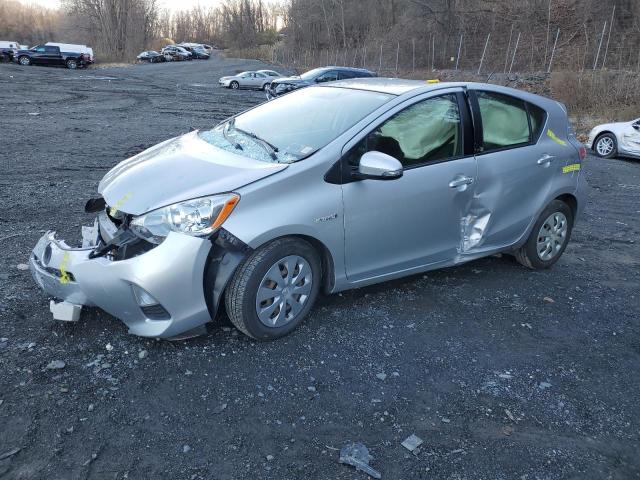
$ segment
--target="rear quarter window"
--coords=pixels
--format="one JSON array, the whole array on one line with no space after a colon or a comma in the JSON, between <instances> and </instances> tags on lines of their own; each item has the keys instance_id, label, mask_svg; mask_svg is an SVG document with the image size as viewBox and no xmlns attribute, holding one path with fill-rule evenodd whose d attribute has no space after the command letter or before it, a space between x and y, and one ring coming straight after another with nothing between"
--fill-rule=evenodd
<instances>
[{"instance_id":1,"label":"rear quarter window","mask_svg":"<svg viewBox=\"0 0 640 480\"><path fill-rule=\"evenodd\" d=\"M545 110L537 106L530 103L527 103L530 121L532 142L536 143L540 137L543 128L545 123L547 114Z\"/></svg>"}]
</instances>

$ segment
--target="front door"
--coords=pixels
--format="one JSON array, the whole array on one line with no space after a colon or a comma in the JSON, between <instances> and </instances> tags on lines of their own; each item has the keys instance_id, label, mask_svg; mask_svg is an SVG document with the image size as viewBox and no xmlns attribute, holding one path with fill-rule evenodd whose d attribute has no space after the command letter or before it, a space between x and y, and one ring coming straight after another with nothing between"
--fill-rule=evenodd
<instances>
[{"instance_id":1,"label":"front door","mask_svg":"<svg viewBox=\"0 0 640 480\"><path fill-rule=\"evenodd\" d=\"M476 162L473 155L465 155L460 107L467 109L465 104L459 104L457 92L446 93L419 100L409 106L399 107L382 122L367 134L350 150L345 159L355 170L362 154L368 151L378 151L393 156L403 164L403 176L395 180L362 180L345 183L343 188L346 270L347 277L353 282L414 270L427 265L448 261L455 257L461 241L461 220L472 200L476 175Z\"/></svg>"}]
</instances>

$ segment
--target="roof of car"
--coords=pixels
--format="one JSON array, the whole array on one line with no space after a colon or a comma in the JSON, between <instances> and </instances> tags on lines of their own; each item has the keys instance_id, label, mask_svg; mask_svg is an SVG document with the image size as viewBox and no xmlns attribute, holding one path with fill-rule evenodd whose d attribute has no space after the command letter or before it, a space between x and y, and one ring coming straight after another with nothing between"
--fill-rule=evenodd
<instances>
[{"instance_id":1,"label":"roof of car","mask_svg":"<svg viewBox=\"0 0 640 480\"><path fill-rule=\"evenodd\" d=\"M425 87L431 86L435 89L445 86L459 86L463 83L441 83L437 82L432 84L421 80L413 80L393 78L375 77L368 77L366 78L358 78L341 80L331 83L331 86L338 87L373 91L397 95L401 95L412 90L421 89Z\"/></svg>"}]
</instances>

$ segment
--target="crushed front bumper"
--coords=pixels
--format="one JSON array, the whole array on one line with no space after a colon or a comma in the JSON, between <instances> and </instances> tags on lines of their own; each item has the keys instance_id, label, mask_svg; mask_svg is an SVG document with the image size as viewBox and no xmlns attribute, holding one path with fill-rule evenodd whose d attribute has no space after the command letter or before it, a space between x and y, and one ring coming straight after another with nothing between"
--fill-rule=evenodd
<instances>
[{"instance_id":1,"label":"crushed front bumper","mask_svg":"<svg viewBox=\"0 0 640 480\"><path fill-rule=\"evenodd\" d=\"M29 263L33 277L43 290L51 296L78 305L97 306L124 322L132 334L148 337L171 338L200 326L211 320L204 294L203 277L208 256L212 246L209 240L171 232L161 244L135 257L118 261L105 257L89 258L97 242L97 228L94 228L96 239L83 248L71 248L63 241L57 239L54 232L47 232L39 241L33 251ZM141 288L155 299L162 308L142 308L134 292L135 287Z\"/></svg>"}]
</instances>

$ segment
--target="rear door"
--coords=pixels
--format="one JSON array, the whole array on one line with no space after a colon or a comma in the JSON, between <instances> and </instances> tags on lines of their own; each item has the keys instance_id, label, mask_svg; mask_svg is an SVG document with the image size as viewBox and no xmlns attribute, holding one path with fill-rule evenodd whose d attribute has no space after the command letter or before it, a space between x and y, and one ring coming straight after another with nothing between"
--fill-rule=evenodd
<instances>
[{"instance_id":1,"label":"rear door","mask_svg":"<svg viewBox=\"0 0 640 480\"><path fill-rule=\"evenodd\" d=\"M549 135L542 135L547 126L547 114L542 108L512 96L490 90L471 90L470 95L476 129L478 179L474 209L470 218L471 222L480 220L477 242L468 247L491 250L514 244L525 232L528 226L542 208L548 197L555 175L561 173L565 151L560 139L549 129Z\"/></svg>"},{"instance_id":2,"label":"rear door","mask_svg":"<svg viewBox=\"0 0 640 480\"><path fill-rule=\"evenodd\" d=\"M45 46L45 52L44 56L46 64L51 65L59 65L64 63L61 56L59 47L51 46Z\"/></svg>"},{"instance_id":3,"label":"rear door","mask_svg":"<svg viewBox=\"0 0 640 480\"><path fill-rule=\"evenodd\" d=\"M476 161L473 155L470 115L461 90L449 89L441 92L423 95L395 108L383 116L380 122L345 147L348 151L343 160L351 170L356 169L362 155L369 151L378 151L394 157L403 164L403 177L388 181L343 179L346 274L350 281L355 282L401 273L405 274L424 266L448 261L455 257L461 240L460 221L472 202L476 176Z\"/></svg>"}]
</instances>

